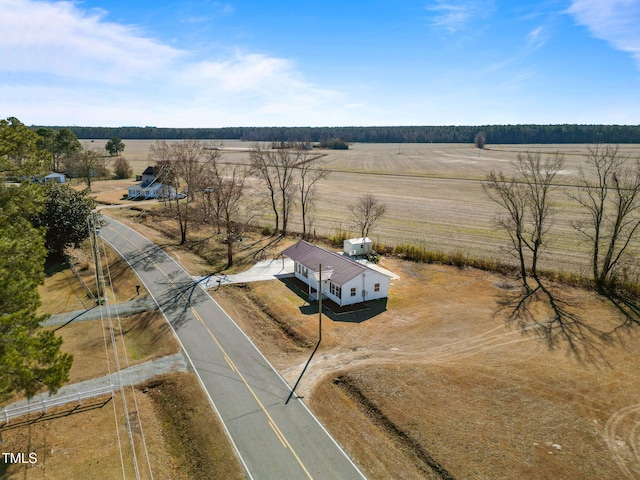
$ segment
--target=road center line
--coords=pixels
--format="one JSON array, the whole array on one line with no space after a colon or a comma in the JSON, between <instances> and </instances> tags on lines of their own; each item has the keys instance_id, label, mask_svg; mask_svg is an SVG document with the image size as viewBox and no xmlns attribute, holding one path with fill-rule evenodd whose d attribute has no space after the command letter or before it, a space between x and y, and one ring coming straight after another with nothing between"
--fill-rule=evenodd
<instances>
[{"instance_id":1,"label":"road center line","mask_svg":"<svg viewBox=\"0 0 640 480\"><path fill-rule=\"evenodd\" d=\"M150 263L168 280L170 284L178 293L181 298L186 302L195 318L199 321L207 331L218 347L232 370L236 372L259 406L266 416L269 424L276 436L286 448L290 450L294 457L310 480L314 479L277 425L254 391L245 378L232 361L218 340L195 309L179 287L174 283L172 278L145 252L135 244L136 249L147 258ZM114 229L121 237L128 241L122 234Z\"/></svg>"}]
</instances>

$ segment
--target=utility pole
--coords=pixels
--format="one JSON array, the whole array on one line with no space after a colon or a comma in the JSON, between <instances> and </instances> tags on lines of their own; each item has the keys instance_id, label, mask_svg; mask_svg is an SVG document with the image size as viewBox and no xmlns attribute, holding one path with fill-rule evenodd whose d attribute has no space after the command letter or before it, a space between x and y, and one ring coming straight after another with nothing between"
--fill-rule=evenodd
<instances>
[{"instance_id":1,"label":"utility pole","mask_svg":"<svg viewBox=\"0 0 640 480\"><path fill-rule=\"evenodd\" d=\"M322 336L322 268L322 264L319 264L319 269L317 278L318 282L318 291L319 313L318 319L319 323L319 334L318 341L316 345L304 367L300 375L290 393L285 403L286 405L289 402L312 359L318 349L321 342ZM331 276L334 270L327 270L327 281ZM315 279L316 273L313 273ZM332 267L328 267L329 269Z\"/></svg>"},{"instance_id":2,"label":"utility pole","mask_svg":"<svg viewBox=\"0 0 640 480\"><path fill-rule=\"evenodd\" d=\"M96 225L97 221L95 215L95 211L92 211L89 220L89 226L91 241L92 241L94 262L95 266L96 288L96 305L100 305L102 300L101 291L101 283L100 274L101 270L100 259L100 255L98 243L97 238L97 227Z\"/></svg>"}]
</instances>

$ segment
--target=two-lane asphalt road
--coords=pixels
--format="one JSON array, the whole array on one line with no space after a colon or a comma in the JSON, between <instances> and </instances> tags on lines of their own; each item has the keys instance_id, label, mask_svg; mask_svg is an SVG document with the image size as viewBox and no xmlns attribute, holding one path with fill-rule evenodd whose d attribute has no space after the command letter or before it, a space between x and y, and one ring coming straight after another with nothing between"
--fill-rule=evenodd
<instances>
[{"instance_id":1,"label":"two-lane asphalt road","mask_svg":"<svg viewBox=\"0 0 640 480\"><path fill-rule=\"evenodd\" d=\"M101 236L118 251L134 270L158 304L177 336L225 426L239 454L249 478L260 479L362 479L364 476L301 401L295 397L285 406L290 388L235 323L208 294L198 287L182 267L157 246L133 230L114 220L108 219L109 225L102 228Z\"/></svg>"}]
</instances>

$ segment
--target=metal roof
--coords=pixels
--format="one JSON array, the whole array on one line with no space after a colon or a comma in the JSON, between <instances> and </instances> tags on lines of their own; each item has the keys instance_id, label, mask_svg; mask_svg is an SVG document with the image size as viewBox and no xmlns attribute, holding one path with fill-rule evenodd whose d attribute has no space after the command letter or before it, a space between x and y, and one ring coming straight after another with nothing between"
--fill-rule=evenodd
<instances>
[{"instance_id":1,"label":"metal roof","mask_svg":"<svg viewBox=\"0 0 640 480\"><path fill-rule=\"evenodd\" d=\"M338 285L342 285L364 272L372 272L379 273L372 269L338 253L330 251L302 240L287 248L281 252L283 255L303 265L313 272L318 272L320 263L324 271L331 269L333 272L331 278L331 282Z\"/></svg>"}]
</instances>

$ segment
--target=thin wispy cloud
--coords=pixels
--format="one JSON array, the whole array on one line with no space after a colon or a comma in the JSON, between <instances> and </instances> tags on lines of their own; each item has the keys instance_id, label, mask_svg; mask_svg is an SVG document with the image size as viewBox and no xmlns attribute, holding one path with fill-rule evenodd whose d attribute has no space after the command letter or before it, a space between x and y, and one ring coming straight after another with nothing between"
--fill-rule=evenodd
<instances>
[{"instance_id":1,"label":"thin wispy cloud","mask_svg":"<svg viewBox=\"0 0 640 480\"><path fill-rule=\"evenodd\" d=\"M527 36L527 48L530 50L534 50L539 48L543 46L546 42L546 33L543 27L539 26L530 32Z\"/></svg>"},{"instance_id":2,"label":"thin wispy cloud","mask_svg":"<svg viewBox=\"0 0 640 480\"><path fill-rule=\"evenodd\" d=\"M432 26L450 33L456 33L467 28L469 24L475 20L484 18L490 14L494 8L494 1L446 0L436 0L435 3L427 6L427 11L434 13L431 22Z\"/></svg>"},{"instance_id":3,"label":"thin wispy cloud","mask_svg":"<svg viewBox=\"0 0 640 480\"><path fill-rule=\"evenodd\" d=\"M105 12L100 10L85 12L79 10L70 2L49 3L26 0L0 0L0 29L3 33L0 45L0 71L4 73L35 73L69 79L121 84L144 75L148 72L164 69L185 53L154 40L140 35L135 28L104 21Z\"/></svg>"},{"instance_id":4,"label":"thin wispy cloud","mask_svg":"<svg viewBox=\"0 0 640 480\"><path fill-rule=\"evenodd\" d=\"M573 0L567 12L572 15L578 24L585 26L591 33L595 37L606 41L615 49L629 53L633 56L640 67L640 0L609 0L605 1L595 0Z\"/></svg>"}]
</instances>

